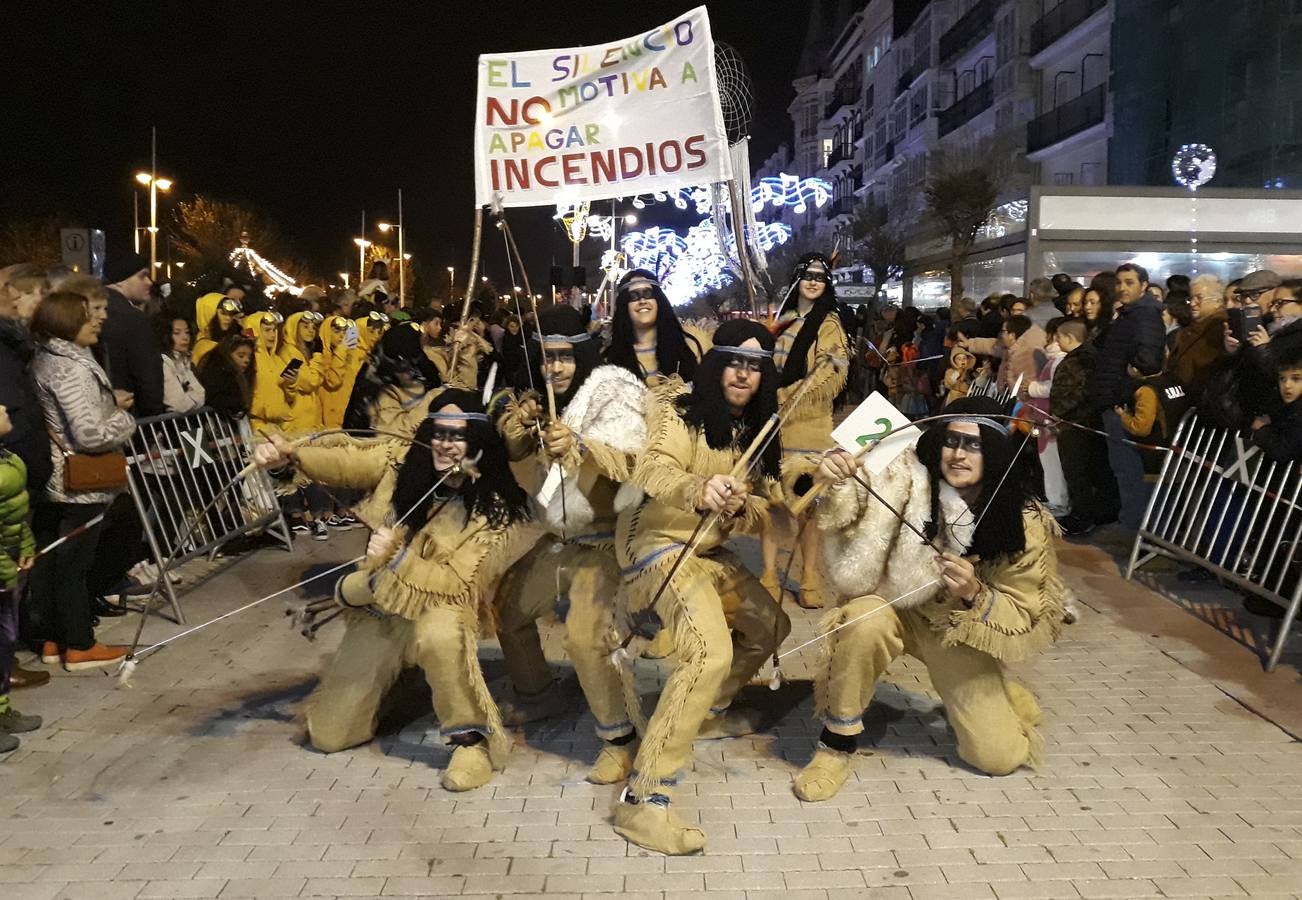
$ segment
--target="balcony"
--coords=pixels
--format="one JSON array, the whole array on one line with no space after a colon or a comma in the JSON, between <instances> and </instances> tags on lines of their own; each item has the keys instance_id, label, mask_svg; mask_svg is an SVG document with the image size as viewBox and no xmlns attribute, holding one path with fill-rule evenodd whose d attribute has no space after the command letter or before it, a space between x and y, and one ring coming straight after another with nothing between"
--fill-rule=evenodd
<instances>
[{"instance_id":1,"label":"balcony","mask_svg":"<svg viewBox=\"0 0 1302 900\"><path fill-rule=\"evenodd\" d=\"M913 63L899 78L897 83L896 98L907 91L912 85L929 67L929 56L924 55Z\"/></svg>"},{"instance_id":2,"label":"balcony","mask_svg":"<svg viewBox=\"0 0 1302 900\"><path fill-rule=\"evenodd\" d=\"M1105 119L1108 86L1106 82L1040 116L1028 123L1027 152L1031 153L1047 148L1092 126L1102 123Z\"/></svg>"},{"instance_id":3,"label":"balcony","mask_svg":"<svg viewBox=\"0 0 1302 900\"><path fill-rule=\"evenodd\" d=\"M943 136L953 131L993 105L993 80L987 80L946 109L940 111L938 115L938 135Z\"/></svg>"},{"instance_id":4,"label":"balcony","mask_svg":"<svg viewBox=\"0 0 1302 900\"><path fill-rule=\"evenodd\" d=\"M843 110L852 107L858 102L859 96L858 86L852 85L846 85L838 88L832 95L824 109L824 119L832 119Z\"/></svg>"},{"instance_id":5,"label":"balcony","mask_svg":"<svg viewBox=\"0 0 1302 900\"><path fill-rule=\"evenodd\" d=\"M948 62L951 58L964 50L991 31L995 12L1003 0L981 0L941 36L939 43L939 58L942 63Z\"/></svg>"},{"instance_id":6,"label":"balcony","mask_svg":"<svg viewBox=\"0 0 1302 900\"><path fill-rule=\"evenodd\" d=\"M1059 4L1030 26L1031 56L1037 54L1068 33L1107 4L1107 0L1063 0Z\"/></svg>"},{"instance_id":7,"label":"balcony","mask_svg":"<svg viewBox=\"0 0 1302 900\"><path fill-rule=\"evenodd\" d=\"M834 169L838 164L851 159L853 155L854 150L853 146L843 143L835 145L829 155L826 168L830 170Z\"/></svg>"},{"instance_id":8,"label":"balcony","mask_svg":"<svg viewBox=\"0 0 1302 900\"><path fill-rule=\"evenodd\" d=\"M857 145L861 142L864 137L865 131L865 124L862 119L852 127L849 140L852 144Z\"/></svg>"},{"instance_id":9,"label":"balcony","mask_svg":"<svg viewBox=\"0 0 1302 900\"><path fill-rule=\"evenodd\" d=\"M863 180L864 168L862 164L856 164L850 169L849 176L851 182L857 191L863 184Z\"/></svg>"},{"instance_id":10,"label":"balcony","mask_svg":"<svg viewBox=\"0 0 1302 900\"><path fill-rule=\"evenodd\" d=\"M844 216L847 217L852 217L854 213L854 204L855 198L852 196L843 196L832 203L828 208L827 219L833 219Z\"/></svg>"},{"instance_id":11,"label":"balcony","mask_svg":"<svg viewBox=\"0 0 1302 900\"><path fill-rule=\"evenodd\" d=\"M879 148L873 159L874 167L879 167L893 160L896 152L895 141L888 141Z\"/></svg>"}]
</instances>

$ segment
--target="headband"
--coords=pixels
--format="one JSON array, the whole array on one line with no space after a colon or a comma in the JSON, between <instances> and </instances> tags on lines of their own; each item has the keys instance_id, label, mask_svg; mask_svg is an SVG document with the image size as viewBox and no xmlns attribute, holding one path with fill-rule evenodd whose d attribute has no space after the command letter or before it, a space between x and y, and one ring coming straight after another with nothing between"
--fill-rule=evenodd
<instances>
[{"instance_id":1,"label":"headband","mask_svg":"<svg viewBox=\"0 0 1302 900\"><path fill-rule=\"evenodd\" d=\"M637 276L629 281L621 288L621 292L631 291L639 288L648 287L657 289L661 288L660 282L645 276Z\"/></svg>"},{"instance_id":2,"label":"headband","mask_svg":"<svg viewBox=\"0 0 1302 900\"><path fill-rule=\"evenodd\" d=\"M1010 433L1009 427L1005 424L983 416L956 416L948 421L952 423L968 423L991 428L1006 436Z\"/></svg>"},{"instance_id":3,"label":"headband","mask_svg":"<svg viewBox=\"0 0 1302 900\"><path fill-rule=\"evenodd\" d=\"M576 335L569 335L555 334L541 335L534 333L533 338L541 343L552 342L564 342L572 345L582 343L588 340L593 336L587 333Z\"/></svg>"},{"instance_id":4,"label":"headband","mask_svg":"<svg viewBox=\"0 0 1302 900\"><path fill-rule=\"evenodd\" d=\"M709 352L717 352L731 356L740 356L752 358L768 359L773 357L773 351L765 350L761 348L733 347L722 345L714 345Z\"/></svg>"},{"instance_id":5,"label":"headband","mask_svg":"<svg viewBox=\"0 0 1302 900\"><path fill-rule=\"evenodd\" d=\"M490 420L488 415L484 413L472 412L465 412L455 413L439 411L433 411L427 415L426 419L444 419L456 421L473 422L489 422Z\"/></svg>"}]
</instances>

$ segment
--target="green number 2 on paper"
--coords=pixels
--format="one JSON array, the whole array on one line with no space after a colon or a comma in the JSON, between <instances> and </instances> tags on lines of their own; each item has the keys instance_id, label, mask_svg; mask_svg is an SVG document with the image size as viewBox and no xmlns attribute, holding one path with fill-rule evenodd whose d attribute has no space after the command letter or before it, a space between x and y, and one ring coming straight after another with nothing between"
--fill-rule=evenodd
<instances>
[{"instance_id":1,"label":"green number 2 on paper","mask_svg":"<svg viewBox=\"0 0 1302 900\"><path fill-rule=\"evenodd\" d=\"M872 433L859 436L855 441L861 448L871 442L879 441L890 433L893 429L891 421L886 418L878 418L873 421L882 428L880 430Z\"/></svg>"}]
</instances>

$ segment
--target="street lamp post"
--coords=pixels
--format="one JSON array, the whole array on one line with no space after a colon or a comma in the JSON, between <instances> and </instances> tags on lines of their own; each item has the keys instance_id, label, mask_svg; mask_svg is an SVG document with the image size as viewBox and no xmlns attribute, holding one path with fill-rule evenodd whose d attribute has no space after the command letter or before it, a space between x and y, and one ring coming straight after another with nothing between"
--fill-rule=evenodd
<instances>
[{"instance_id":1,"label":"street lamp post","mask_svg":"<svg viewBox=\"0 0 1302 900\"><path fill-rule=\"evenodd\" d=\"M402 188L398 188L398 238L399 260L399 307L405 310L405 262L407 258L404 249L405 232L403 214Z\"/></svg>"},{"instance_id":2,"label":"street lamp post","mask_svg":"<svg viewBox=\"0 0 1302 900\"><path fill-rule=\"evenodd\" d=\"M447 269L449 276L449 297L450 301L455 300L455 267L450 265Z\"/></svg>"},{"instance_id":3,"label":"street lamp post","mask_svg":"<svg viewBox=\"0 0 1302 900\"><path fill-rule=\"evenodd\" d=\"M150 224L148 228L150 235L150 273L153 278L158 265L156 240L158 231L157 222L157 195L159 191L165 192L169 191L173 183L171 179L159 177L151 173L142 171L136 174L135 178L138 183L149 188L150 192ZM139 232L137 231L136 247L138 253L139 243Z\"/></svg>"}]
</instances>

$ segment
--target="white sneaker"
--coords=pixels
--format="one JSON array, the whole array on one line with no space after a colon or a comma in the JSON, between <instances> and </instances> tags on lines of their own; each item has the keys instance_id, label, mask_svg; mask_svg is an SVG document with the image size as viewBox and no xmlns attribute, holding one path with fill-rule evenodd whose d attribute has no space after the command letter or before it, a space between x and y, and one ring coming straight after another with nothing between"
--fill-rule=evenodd
<instances>
[{"instance_id":1,"label":"white sneaker","mask_svg":"<svg viewBox=\"0 0 1302 900\"><path fill-rule=\"evenodd\" d=\"M326 526L324 522L320 520L316 520L311 523L311 530L312 538L317 541L325 541L329 539L329 534Z\"/></svg>"}]
</instances>

